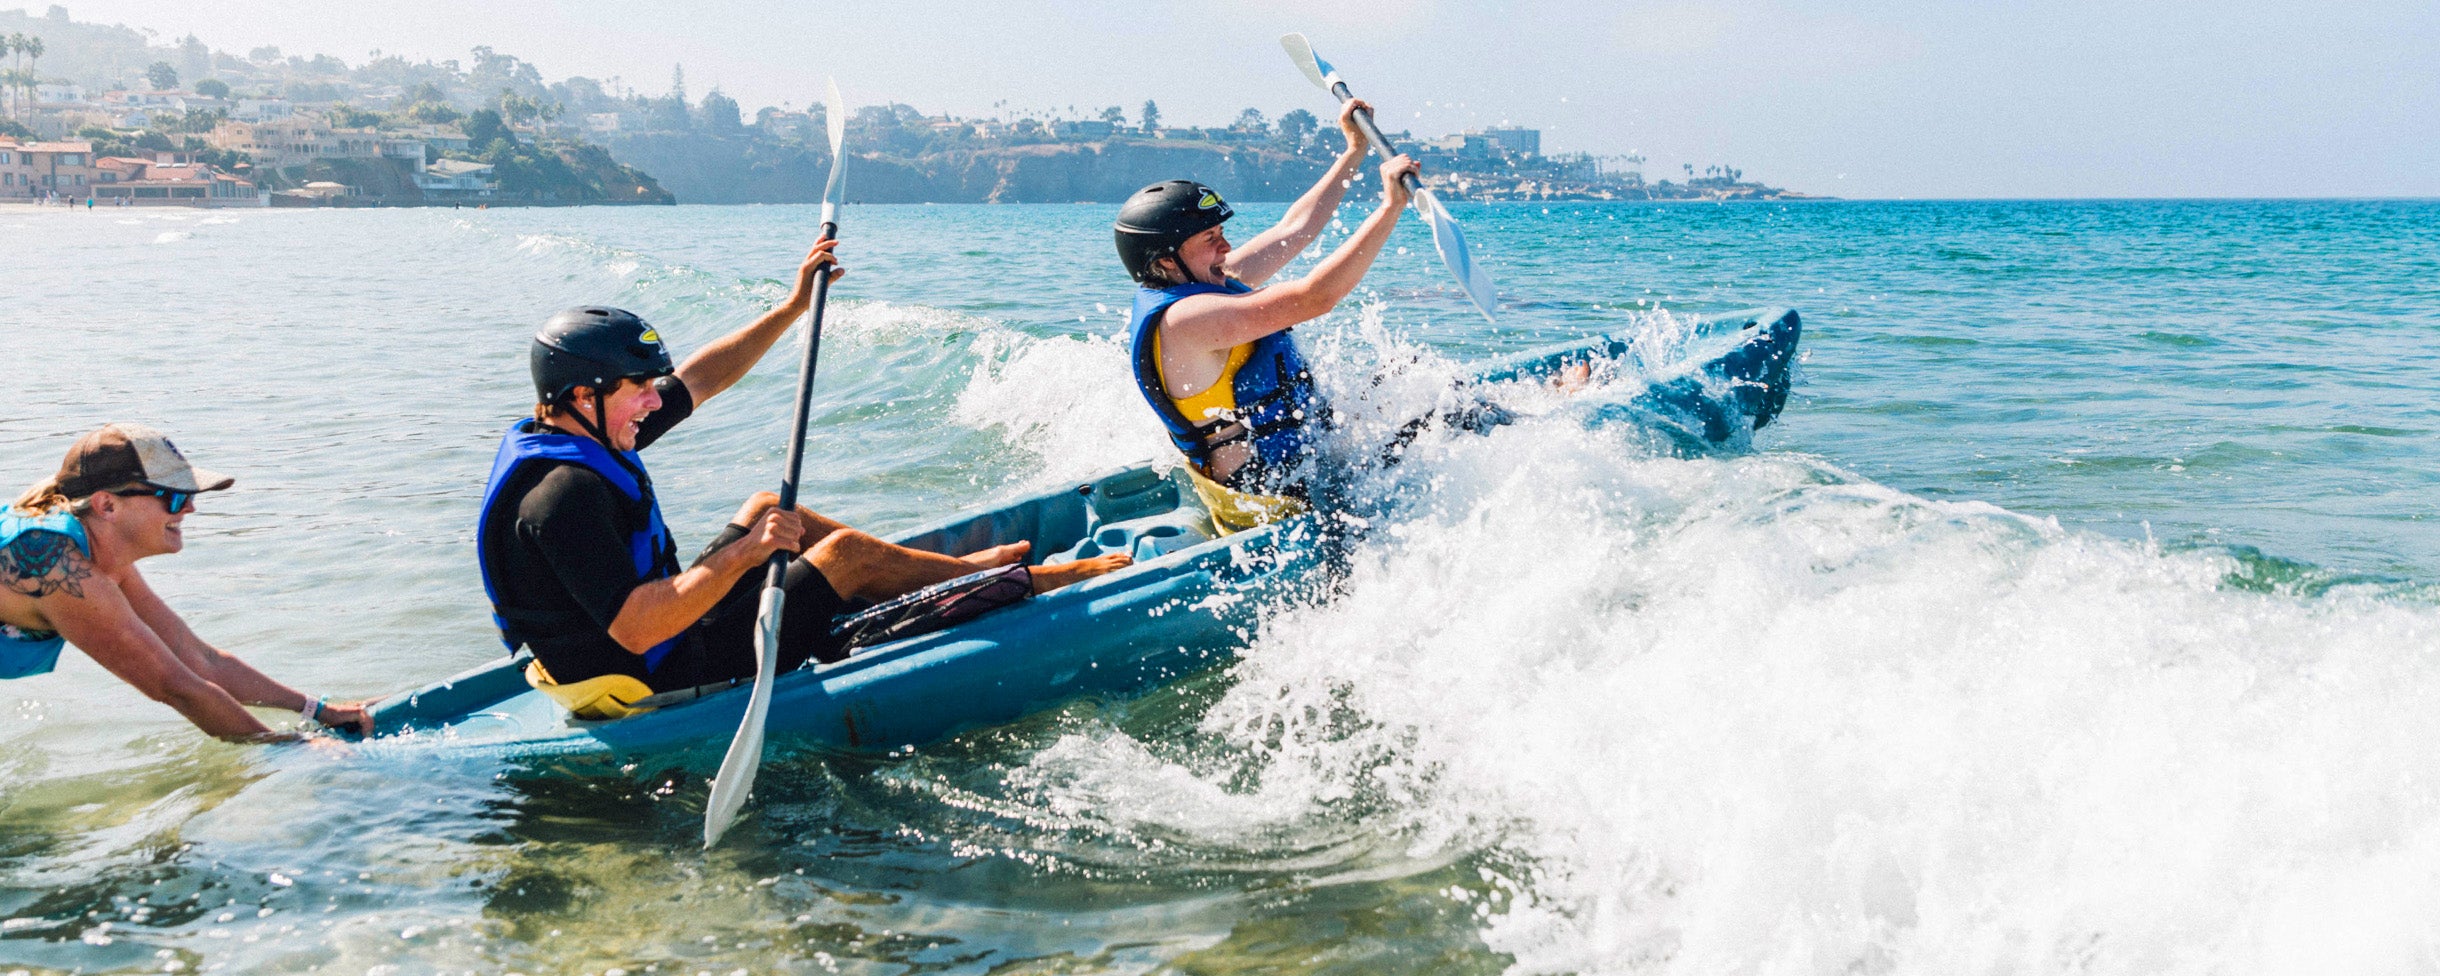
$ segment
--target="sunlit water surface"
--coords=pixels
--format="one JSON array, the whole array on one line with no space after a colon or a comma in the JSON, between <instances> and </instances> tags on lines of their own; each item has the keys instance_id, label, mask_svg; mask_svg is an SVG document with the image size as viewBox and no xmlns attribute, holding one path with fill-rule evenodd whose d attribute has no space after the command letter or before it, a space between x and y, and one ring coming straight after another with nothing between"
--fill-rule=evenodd
<instances>
[{"instance_id":1,"label":"sunlit water surface","mask_svg":"<svg viewBox=\"0 0 2440 976\"><path fill-rule=\"evenodd\" d=\"M106 972L1048 972L2179 973L2433 971L2440 946L2440 566L2440 204L2215 202L1461 206L1508 305L1494 327L1461 304L1411 221L1360 297L1302 333L1338 389L1393 367L1423 396L1468 361L1602 329L1669 339L1676 314L1784 304L1804 312L1808 346L1788 413L1746 452L1689 460L1551 415L1479 436L1431 438L1376 488L1380 521L1334 600L1275 609L1231 665L1127 701L1093 701L887 758L793 753L766 769L748 816L717 852L699 852L702 775L662 762L514 768L438 754L330 756L216 744L71 652L57 673L0 688L0 970ZM809 208L352 212L0 211L10 259L0 329L11 393L0 421L0 477L11 489L48 473L74 434L111 419L153 422L239 487L205 499L184 552L145 571L202 633L304 689L350 696L394 692L494 657L470 536L497 432L528 403L523 340L553 308L608 301L646 314L683 354L769 306L814 229ZM1115 341L1128 291L1108 250L1108 207L854 207L844 218L850 266L825 338L806 493L820 509L883 532L1162 452ZM682 547L695 545L782 462L794 355L783 350L650 455Z\"/></svg>"}]
</instances>

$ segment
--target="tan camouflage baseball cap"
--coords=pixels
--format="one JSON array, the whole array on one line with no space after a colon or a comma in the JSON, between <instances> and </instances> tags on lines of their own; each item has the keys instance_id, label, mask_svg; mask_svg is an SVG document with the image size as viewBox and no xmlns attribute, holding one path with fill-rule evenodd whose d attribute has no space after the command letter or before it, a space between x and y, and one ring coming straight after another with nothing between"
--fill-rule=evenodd
<instances>
[{"instance_id":1,"label":"tan camouflage baseball cap","mask_svg":"<svg viewBox=\"0 0 2440 976\"><path fill-rule=\"evenodd\" d=\"M55 479L59 493L73 499L132 482L179 491L200 492L227 489L235 479L192 466L163 432L142 424L112 423L80 439L67 454Z\"/></svg>"}]
</instances>

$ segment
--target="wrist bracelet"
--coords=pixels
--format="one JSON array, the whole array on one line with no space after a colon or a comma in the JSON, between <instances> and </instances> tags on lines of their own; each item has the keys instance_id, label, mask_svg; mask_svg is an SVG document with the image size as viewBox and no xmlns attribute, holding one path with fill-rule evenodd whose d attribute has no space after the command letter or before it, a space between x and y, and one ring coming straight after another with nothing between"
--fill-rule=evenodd
<instances>
[{"instance_id":1,"label":"wrist bracelet","mask_svg":"<svg viewBox=\"0 0 2440 976\"><path fill-rule=\"evenodd\" d=\"M300 708L300 715L309 723L320 724L320 715L327 703L327 696L317 696L309 699L305 705Z\"/></svg>"}]
</instances>

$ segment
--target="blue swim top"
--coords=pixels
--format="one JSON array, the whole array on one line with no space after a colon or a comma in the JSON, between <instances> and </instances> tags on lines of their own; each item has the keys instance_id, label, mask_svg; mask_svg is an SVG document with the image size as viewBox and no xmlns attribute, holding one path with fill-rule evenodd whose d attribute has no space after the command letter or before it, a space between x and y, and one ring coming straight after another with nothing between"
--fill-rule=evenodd
<instances>
[{"instance_id":1,"label":"blue swim top","mask_svg":"<svg viewBox=\"0 0 2440 976\"><path fill-rule=\"evenodd\" d=\"M48 575L62 550L31 538L37 534L53 534L66 537L88 558L92 555L91 544L80 521L66 510L32 517L11 512L0 513L0 558L25 577ZM0 622L0 679L24 678L52 672L65 642L56 632L32 630Z\"/></svg>"}]
</instances>

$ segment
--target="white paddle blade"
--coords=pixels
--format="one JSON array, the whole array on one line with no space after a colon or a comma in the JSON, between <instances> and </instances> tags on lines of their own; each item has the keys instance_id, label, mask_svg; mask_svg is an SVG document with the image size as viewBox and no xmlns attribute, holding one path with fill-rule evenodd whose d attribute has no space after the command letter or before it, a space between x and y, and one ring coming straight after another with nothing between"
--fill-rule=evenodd
<instances>
[{"instance_id":1,"label":"white paddle blade","mask_svg":"<svg viewBox=\"0 0 2440 976\"><path fill-rule=\"evenodd\" d=\"M846 115L843 97L833 77L828 81L826 106L827 126L833 164L824 193L821 223L836 225L836 209L844 200L844 155L843 150Z\"/></svg>"},{"instance_id":2,"label":"white paddle blade","mask_svg":"<svg viewBox=\"0 0 2440 976\"><path fill-rule=\"evenodd\" d=\"M1332 85L1336 80L1335 71L1315 53L1305 36L1300 33L1290 33L1282 36L1280 41L1283 48L1306 77L1317 87L1326 92L1332 92Z\"/></svg>"},{"instance_id":3,"label":"white paddle blade","mask_svg":"<svg viewBox=\"0 0 2440 976\"><path fill-rule=\"evenodd\" d=\"M775 676L779 637L786 592L774 587L763 590L756 625L756 640L761 652L756 679L740 729L725 755L707 803L704 836L705 849L713 847L737 817L756 777L761 759L771 686Z\"/></svg>"},{"instance_id":4,"label":"white paddle blade","mask_svg":"<svg viewBox=\"0 0 2440 976\"><path fill-rule=\"evenodd\" d=\"M1419 189L1415 197L1417 208L1431 227L1436 248L1442 260L1468 298L1489 321L1495 321L1496 289L1486 270L1474 262L1460 226L1447 212L1435 195L1427 189Z\"/></svg>"}]
</instances>

